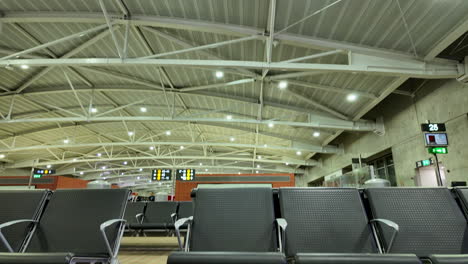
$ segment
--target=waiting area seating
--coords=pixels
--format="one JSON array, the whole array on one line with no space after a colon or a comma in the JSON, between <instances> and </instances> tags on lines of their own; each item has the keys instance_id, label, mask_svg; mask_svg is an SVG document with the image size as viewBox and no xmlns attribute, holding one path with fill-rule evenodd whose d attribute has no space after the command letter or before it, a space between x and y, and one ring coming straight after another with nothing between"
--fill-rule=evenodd
<instances>
[{"instance_id":1,"label":"waiting area seating","mask_svg":"<svg viewBox=\"0 0 468 264\"><path fill-rule=\"evenodd\" d=\"M232 264L236 263L255 264L271 263L276 264L287 263L279 243L280 228L282 221L276 221L274 210L272 188L230 188L216 189L206 188L197 190L194 202L194 217L179 219L175 225L182 251L172 253L168 259L168 263L173 264L189 263L194 264L212 264L217 263ZM180 228L185 223L189 224L184 246L180 237Z\"/></svg>"},{"instance_id":2,"label":"waiting area seating","mask_svg":"<svg viewBox=\"0 0 468 264\"><path fill-rule=\"evenodd\" d=\"M24 246L17 250L11 246L8 253L0 253L0 264L16 264L20 263L39 264L78 263L118 263L117 258L120 242L125 224L123 217L130 191L123 189L94 190L88 189L70 190L56 190L50 197L39 220L34 216L29 219L1 224L2 229L7 229L16 223L27 222L35 223L29 234L21 238L17 236L0 241L4 245L16 245L20 243ZM37 200L24 200L24 203L37 203ZM23 195L28 195L36 191L23 191ZM0 192L0 199L4 199L2 193ZM1 200L0 205L5 203Z\"/></svg>"},{"instance_id":3,"label":"waiting area seating","mask_svg":"<svg viewBox=\"0 0 468 264\"><path fill-rule=\"evenodd\" d=\"M452 190L445 188L370 188L363 190L352 188L280 188L278 192L280 211L275 213L280 219L274 219L273 192L268 188L225 188L221 189L199 189L194 192L194 201L195 207L193 216L177 220L175 226L179 239L180 251L171 253L167 264L204 263L284 263L288 261L298 264L359 264L418 264L422 263L451 264L468 263L468 227L467 222L468 188L456 188ZM188 231L184 242L179 232L181 225L188 223Z\"/></svg>"},{"instance_id":4,"label":"waiting area seating","mask_svg":"<svg viewBox=\"0 0 468 264\"><path fill-rule=\"evenodd\" d=\"M156 202L138 202L128 203L125 218L127 221L127 231L139 231L150 230L167 232L168 233L172 230L174 230L174 223L178 218L191 216L193 212L192 202L183 202L161 201Z\"/></svg>"}]
</instances>

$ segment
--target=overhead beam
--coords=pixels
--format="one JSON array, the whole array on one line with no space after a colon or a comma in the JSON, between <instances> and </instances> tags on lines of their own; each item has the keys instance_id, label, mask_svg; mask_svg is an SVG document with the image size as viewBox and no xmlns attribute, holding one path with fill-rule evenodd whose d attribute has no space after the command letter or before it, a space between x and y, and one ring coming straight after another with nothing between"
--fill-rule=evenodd
<instances>
[{"instance_id":1,"label":"overhead beam","mask_svg":"<svg viewBox=\"0 0 468 264\"><path fill-rule=\"evenodd\" d=\"M209 118L185 117L157 116L90 116L86 117L82 116L74 116L72 117L54 117L32 118L14 118L7 120L0 120L0 124L29 123L54 122L54 123L73 122L101 122L132 121L137 122L144 121L177 122L195 122L218 123L239 123L265 125L271 124L276 125L281 125L299 127L319 128L328 129L341 129L353 131L375 131L377 126L375 122L365 121L352 121L333 119L312 120L308 122L270 120L244 119Z\"/></svg>"},{"instance_id":2,"label":"overhead beam","mask_svg":"<svg viewBox=\"0 0 468 264\"><path fill-rule=\"evenodd\" d=\"M223 34L242 37L250 35L263 35L265 29L252 27L190 19L161 17L159 16L147 16L139 14L132 14L132 25L141 26L157 27ZM298 35L286 33L282 33L273 36L278 40L287 44L298 45L310 48L317 48L323 50L338 49L363 53L365 54L382 56L390 58L411 59L420 59L409 53L378 48L346 42L336 41L307 36ZM0 18L0 22L9 23L42 23L46 22L57 23L105 23L105 20L101 13L83 12L4 12L4 16ZM126 17L121 14L109 14L113 19L113 23L123 24L127 23Z\"/></svg>"},{"instance_id":3,"label":"overhead beam","mask_svg":"<svg viewBox=\"0 0 468 264\"><path fill-rule=\"evenodd\" d=\"M134 59L130 58L123 60L116 58L78 58L56 59L22 59L0 60L0 66L15 65L44 66L114 66L137 65L172 66L201 67L211 67L216 68L223 67L234 68L279 70L306 71L362 73L390 76L398 76L433 79L452 78L456 78L464 74L464 66L460 63L448 65L444 65L415 62L408 62L404 63L397 60L383 59L365 55L357 54L354 53L350 65L334 64L293 63L272 62L268 64L264 62L252 61L209 60L177 59Z\"/></svg>"},{"instance_id":4,"label":"overhead beam","mask_svg":"<svg viewBox=\"0 0 468 264\"><path fill-rule=\"evenodd\" d=\"M128 146L157 146L164 145L187 146L210 146L225 147L248 148L253 148L268 149L288 151L306 151L322 153L338 153L343 151L335 146L318 146L305 143L292 141L287 145L275 145L271 144L267 145L263 145L245 144L229 142L201 142L187 141L183 142L175 141L164 141L146 142L134 141L132 142L105 142L87 143L71 144L49 145L35 145L6 148L0 148L0 152L9 152L7 153L16 152L40 150L63 148L72 148L95 147L115 147L119 146L123 147Z\"/></svg>"}]
</instances>

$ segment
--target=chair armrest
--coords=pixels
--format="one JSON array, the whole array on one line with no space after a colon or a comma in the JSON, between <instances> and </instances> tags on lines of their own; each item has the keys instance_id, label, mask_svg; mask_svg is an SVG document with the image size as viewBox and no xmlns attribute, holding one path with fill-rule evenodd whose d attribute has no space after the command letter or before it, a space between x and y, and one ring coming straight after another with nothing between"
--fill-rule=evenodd
<instances>
[{"instance_id":1,"label":"chair armrest","mask_svg":"<svg viewBox=\"0 0 468 264\"><path fill-rule=\"evenodd\" d=\"M119 229L119 233L118 235L120 238L123 233L123 229L122 226L125 226L126 220L124 219L112 219L105 222L100 225L100 230L103 236L108 252L112 258L115 258L118 252L116 251L118 250L113 250L111 246L108 238L106 234L106 230L108 227L117 223L122 223ZM116 245L115 248L118 249L118 245Z\"/></svg>"},{"instance_id":2,"label":"chair armrest","mask_svg":"<svg viewBox=\"0 0 468 264\"><path fill-rule=\"evenodd\" d=\"M370 222L373 224L377 223L381 223L386 225L394 230L391 238L389 242L385 253L389 253L392 247L394 241L399 231L399 225L396 223L390 220L386 219L372 219Z\"/></svg>"},{"instance_id":3,"label":"chair armrest","mask_svg":"<svg viewBox=\"0 0 468 264\"><path fill-rule=\"evenodd\" d=\"M135 215L137 222L141 224L142 223L144 219L144 214L142 213L137 214L136 217Z\"/></svg>"},{"instance_id":4,"label":"chair armrest","mask_svg":"<svg viewBox=\"0 0 468 264\"><path fill-rule=\"evenodd\" d=\"M172 221L175 225L175 223L177 220L177 214L176 213L172 213L171 216Z\"/></svg>"},{"instance_id":5,"label":"chair armrest","mask_svg":"<svg viewBox=\"0 0 468 264\"><path fill-rule=\"evenodd\" d=\"M284 253L285 243L285 237L286 233L287 223L286 219L282 218L278 218L277 217L276 222L278 226L278 235L279 247L279 251Z\"/></svg>"},{"instance_id":6,"label":"chair armrest","mask_svg":"<svg viewBox=\"0 0 468 264\"><path fill-rule=\"evenodd\" d=\"M186 223L190 224L189 225L189 227L187 231L187 237L189 237L190 230L190 226L193 220L193 216L190 216L192 217L178 219L175 223L174 225L176 232L178 242L180 251L181 250L184 250L184 246L183 248L180 232L180 227ZM188 251L188 243L186 243L185 251Z\"/></svg>"},{"instance_id":7,"label":"chair armrest","mask_svg":"<svg viewBox=\"0 0 468 264\"><path fill-rule=\"evenodd\" d=\"M29 222L30 223L35 223L39 222L37 220L27 219L19 219L21 220L16 220L7 222L0 224L0 239L3 243L10 253L13 253L14 251L10 244L5 237L1 231L2 231L2 229L16 224Z\"/></svg>"}]
</instances>

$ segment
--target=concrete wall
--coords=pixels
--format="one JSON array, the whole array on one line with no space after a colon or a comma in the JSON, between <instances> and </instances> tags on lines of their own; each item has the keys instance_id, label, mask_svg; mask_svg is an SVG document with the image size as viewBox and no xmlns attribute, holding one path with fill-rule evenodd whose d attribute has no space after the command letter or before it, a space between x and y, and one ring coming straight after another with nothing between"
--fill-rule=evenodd
<instances>
[{"instance_id":1,"label":"concrete wall","mask_svg":"<svg viewBox=\"0 0 468 264\"><path fill-rule=\"evenodd\" d=\"M301 180L297 181L298 185L305 186L311 181L351 164L351 158L361 155L365 158L387 149L391 148L393 155L398 184L400 186L414 186L415 162L432 157L425 148L423 136L420 130L420 124L430 120L434 122L446 123L449 140L449 155L439 155L441 161L447 170L447 181L468 180L468 86L453 80L430 80L425 83L414 98L400 95L391 95L383 101L369 113L367 118L373 118L383 115L386 132L382 137L372 133L344 133L333 143L343 143L345 150L345 155L322 155L323 166L309 169Z\"/></svg>"}]
</instances>

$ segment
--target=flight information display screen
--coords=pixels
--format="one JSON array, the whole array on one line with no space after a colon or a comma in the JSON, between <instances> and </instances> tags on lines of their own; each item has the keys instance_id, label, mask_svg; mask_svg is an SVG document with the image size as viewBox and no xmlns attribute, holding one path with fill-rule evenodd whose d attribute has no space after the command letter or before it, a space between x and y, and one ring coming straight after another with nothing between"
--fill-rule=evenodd
<instances>
[{"instance_id":1,"label":"flight information display screen","mask_svg":"<svg viewBox=\"0 0 468 264\"><path fill-rule=\"evenodd\" d=\"M55 172L55 170L43 169L34 169L34 173L32 174L38 174L45 175L54 174Z\"/></svg>"},{"instance_id":2,"label":"flight information display screen","mask_svg":"<svg viewBox=\"0 0 468 264\"><path fill-rule=\"evenodd\" d=\"M152 180L155 181L169 181L173 178L171 177L172 173L172 170L170 169L156 169L152 171Z\"/></svg>"},{"instance_id":3,"label":"flight information display screen","mask_svg":"<svg viewBox=\"0 0 468 264\"><path fill-rule=\"evenodd\" d=\"M426 146L447 146L448 144L448 138L446 133L425 133L425 142Z\"/></svg>"},{"instance_id":4,"label":"flight information display screen","mask_svg":"<svg viewBox=\"0 0 468 264\"><path fill-rule=\"evenodd\" d=\"M176 172L176 179L180 181L194 181L195 179L195 174L196 174L194 169L177 169Z\"/></svg>"}]
</instances>

